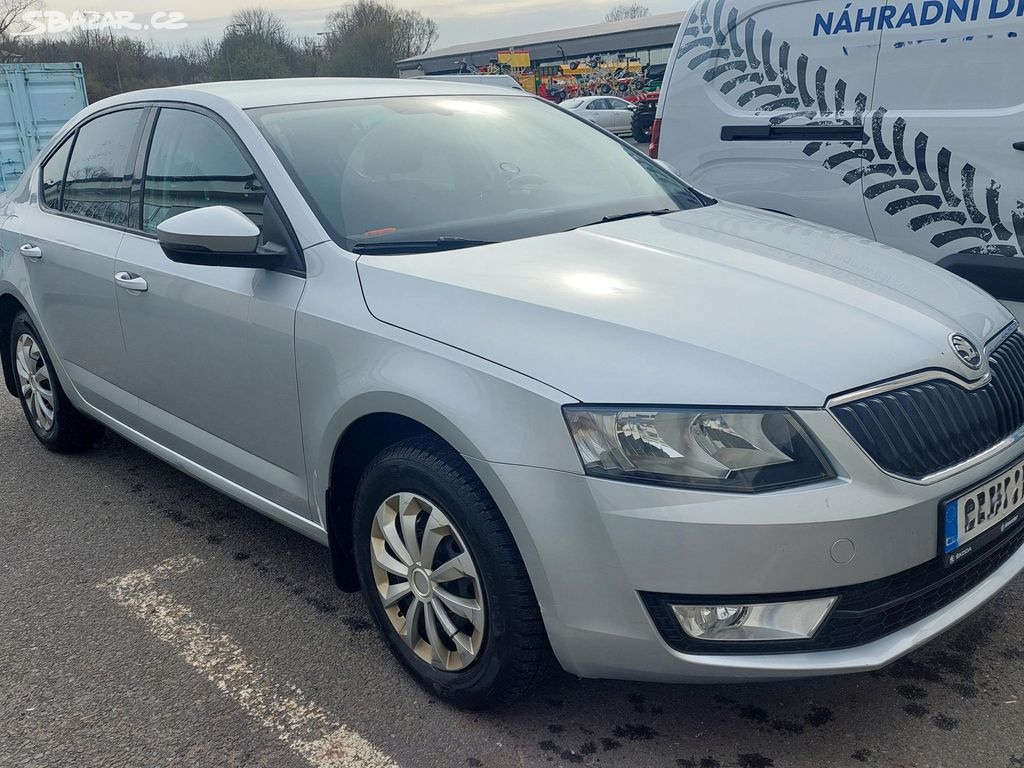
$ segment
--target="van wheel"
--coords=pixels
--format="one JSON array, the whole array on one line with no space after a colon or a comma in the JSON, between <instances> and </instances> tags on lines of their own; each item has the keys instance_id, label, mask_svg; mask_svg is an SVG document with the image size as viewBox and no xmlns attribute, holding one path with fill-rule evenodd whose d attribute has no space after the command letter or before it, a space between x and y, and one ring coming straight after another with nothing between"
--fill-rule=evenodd
<instances>
[{"instance_id":1,"label":"van wheel","mask_svg":"<svg viewBox=\"0 0 1024 768\"><path fill-rule=\"evenodd\" d=\"M459 454L437 437L413 437L381 452L365 471L355 496L354 551L363 594L381 633L399 662L431 693L462 708L478 710L505 705L527 693L543 673L551 655L541 616L524 564L503 517L481 483Z\"/></svg>"},{"instance_id":2,"label":"van wheel","mask_svg":"<svg viewBox=\"0 0 1024 768\"><path fill-rule=\"evenodd\" d=\"M21 312L14 317L10 339L10 353L20 401L27 420L38 440L49 450L62 453L80 452L93 446L103 432L103 427L76 409L67 398L55 374L51 359L26 313Z\"/></svg>"}]
</instances>

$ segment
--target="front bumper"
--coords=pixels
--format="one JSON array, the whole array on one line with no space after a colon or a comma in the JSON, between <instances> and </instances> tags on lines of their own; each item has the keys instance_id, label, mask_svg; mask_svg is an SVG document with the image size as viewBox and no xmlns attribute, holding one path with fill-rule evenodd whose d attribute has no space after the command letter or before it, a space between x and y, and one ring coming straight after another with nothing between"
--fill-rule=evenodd
<instances>
[{"instance_id":1,"label":"front bumper","mask_svg":"<svg viewBox=\"0 0 1024 768\"><path fill-rule=\"evenodd\" d=\"M618 483L568 473L470 460L505 513L530 572L555 653L566 670L582 676L673 682L723 682L800 677L874 670L888 664L939 635L983 605L1024 570L1024 549L1016 543L967 589L947 591L892 631L874 632L825 650L787 650L782 644L767 652L743 653L683 650L643 601L652 594L704 596L781 595L837 590L879 581L912 569L925 570L938 558L939 502L978 483L1024 453L1020 445L944 481L924 486L897 480L879 471L826 412L812 411L800 415L831 453L841 477L829 483L756 496L718 494ZM852 542L853 558L844 564L833 557L837 541Z\"/></svg>"}]
</instances>

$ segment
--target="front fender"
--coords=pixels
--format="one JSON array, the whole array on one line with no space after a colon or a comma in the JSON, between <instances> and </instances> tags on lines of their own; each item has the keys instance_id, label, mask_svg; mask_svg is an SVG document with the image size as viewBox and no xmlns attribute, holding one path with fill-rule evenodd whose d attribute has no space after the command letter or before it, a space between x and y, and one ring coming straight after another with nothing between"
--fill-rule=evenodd
<instances>
[{"instance_id":1,"label":"front fender","mask_svg":"<svg viewBox=\"0 0 1024 768\"><path fill-rule=\"evenodd\" d=\"M577 402L566 394L536 380L485 359L381 321L371 315L364 300L355 258L329 241L306 250L307 283L298 308L295 327L297 375L311 505L319 523L326 523L325 498L335 449L348 427L364 416L375 413L393 413L414 420L441 436L463 455L492 462L539 466L579 473L582 469L561 413L562 404Z\"/></svg>"},{"instance_id":2,"label":"front fender","mask_svg":"<svg viewBox=\"0 0 1024 768\"><path fill-rule=\"evenodd\" d=\"M328 494L335 451L349 427L370 414L394 414L410 419L439 435L477 467L489 463L537 466L582 475L582 467L560 410L575 399L534 379L477 356L377 320L369 313L363 298L354 259L330 242L306 250L308 279L296 316L296 364L311 508L315 521L328 529ZM543 574L530 533L495 472L478 472L480 479L497 502L515 538L543 604L546 595Z\"/></svg>"},{"instance_id":3,"label":"front fender","mask_svg":"<svg viewBox=\"0 0 1024 768\"><path fill-rule=\"evenodd\" d=\"M314 507L321 523L326 523L326 505L320 506L329 486L335 451L348 429L362 418L377 414L393 414L412 420L440 436L464 457L492 462L537 466L579 473L581 468L562 416L561 405L569 399L560 393L551 398L424 350L390 344L386 340L367 336L362 340L388 359L385 364L371 367L377 373L388 370L393 374L373 387L316 408L325 412L326 418L313 417L318 439L311 455L317 458L312 474ZM304 412L312 398L304 396L302 402Z\"/></svg>"}]
</instances>

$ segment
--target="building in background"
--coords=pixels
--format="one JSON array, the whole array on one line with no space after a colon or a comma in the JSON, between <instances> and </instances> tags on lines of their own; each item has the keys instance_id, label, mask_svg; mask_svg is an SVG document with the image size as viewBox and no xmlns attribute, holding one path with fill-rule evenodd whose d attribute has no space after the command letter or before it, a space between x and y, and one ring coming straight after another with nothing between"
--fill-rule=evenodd
<instances>
[{"instance_id":1,"label":"building in background","mask_svg":"<svg viewBox=\"0 0 1024 768\"><path fill-rule=\"evenodd\" d=\"M557 101L580 95L616 94L635 101L643 93L658 89L679 26L685 14L675 12L616 22L610 22L446 47L396 62L400 77L466 73L510 74L519 79L525 89Z\"/></svg>"}]
</instances>

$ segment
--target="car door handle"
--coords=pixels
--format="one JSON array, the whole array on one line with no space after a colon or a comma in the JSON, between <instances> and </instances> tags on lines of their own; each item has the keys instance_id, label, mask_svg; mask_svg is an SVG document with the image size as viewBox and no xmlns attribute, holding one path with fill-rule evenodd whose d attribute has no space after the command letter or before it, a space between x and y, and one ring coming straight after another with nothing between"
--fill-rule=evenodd
<instances>
[{"instance_id":1,"label":"car door handle","mask_svg":"<svg viewBox=\"0 0 1024 768\"><path fill-rule=\"evenodd\" d=\"M39 247L32 244L27 243L20 246L19 251L25 257L33 261L38 261L42 259L42 253Z\"/></svg>"},{"instance_id":2,"label":"car door handle","mask_svg":"<svg viewBox=\"0 0 1024 768\"><path fill-rule=\"evenodd\" d=\"M1024 141L1019 141L1017 142L1016 142L1012 145L1014 149L1020 151L1024 151Z\"/></svg>"},{"instance_id":3,"label":"car door handle","mask_svg":"<svg viewBox=\"0 0 1024 768\"><path fill-rule=\"evenodd\" d=\"M141 293L148 290L148 284L145 279L137 275L127 272L119 272L115 274L114 279L118 286L132 292Z\"/></svg>"}]
</instances>

